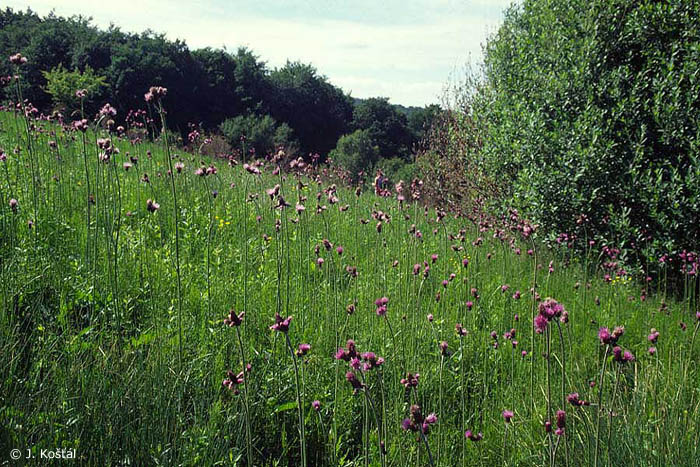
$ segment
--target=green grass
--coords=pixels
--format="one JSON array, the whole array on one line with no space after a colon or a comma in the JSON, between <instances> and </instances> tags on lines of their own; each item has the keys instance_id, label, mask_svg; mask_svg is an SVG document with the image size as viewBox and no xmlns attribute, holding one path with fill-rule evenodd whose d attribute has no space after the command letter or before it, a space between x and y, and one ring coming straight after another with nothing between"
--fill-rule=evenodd
<instances>
[{"instance_id":1,"label":"green grass","mask_svg":"<svg viewBox=\"0 0 700 467\"><path fill-rule=\"evenodd\" d=\"M465 219L436 220L436 213L416 203L407 205L338 187L336 205L322 192L323 213L316 213L316 193L329 187L292 174L274 175L268 164L260 177L216 159L217 175L196 177L199 157L170 148L186 166L174 179L178 196L182 309L178 314L178 290L175 272L175 228L165 149L161 143L132 144L112 136L121 153L99 164L94 134L87 131L87 171L95 201L87 224L86 170L81 134L37 121L30 154L22 119L6 112L0 113L0 145L8 155L0 170L0 297L0 456L7 461L10 450L75 448L83 464L301 465L301 455L294 367L283 334L269 330L276 312L293 317L288 335L292 346L308 342L312 350L298 361L308 465L380 465L377 423L386 446L386 465L428 465L427 445L400 427L412 403L420 403L424 416L435 411L438 421L425 437L436 465L542 465L551 463L552 445L557 442L556 465L594 465L598 393L589 383L598 380L604 351L596 335L600 326L626 326L618 345L633 352L637 361L623 365L607 361L601 414L599 465L698 465L699 385L695 279L687 284L684 301L653 294L641 302L641 286L622 280L604 283L601 271L585 272L580 260L510 234L504 242ZM546 335L533 335L533 273L536 269L538 294L558 300L569 312L569 323L562 325L563 343L553 321L549 365L543 356ZM349 364L334 359L335 351L353 338L360 352L373 351L387 361L364 375L367 396L354 394L345 377ZM247 312L240 329L246 361L253 366L246 379L253 461L246 454L246 391L237 395L221 386L228 368L237 373L243 369L235 329L222 324L230 309ZM549 409L553 413L561 408L567 412L566 436L549 440L542 425ZM278 183L291 208L277 210L265 191ZM408 392L400 382L406 372L421 373L417 392ZM647 337L652 327L661 332L655 357L649 356ZM576 408L561 400L575 391L592 406ZM386 318L376 316L374 300L389 297ZM412 274L414 263L430 263L429 276ZM388 214L378 234L373 210ZM480 442L465 440L465 430L484 433ZM502 335L516 328L517 349ZM309 197L300 216L293 207L302 196ZM122 169L128 154L139 159L129 171ZM147 198L161 204L156 213L146 211ZM516 414L507 427L501 414L507 408ZM459 339L454 324L462 323L469 333ZM534 245L540 270L526 251ZM441 355L438 342L448 342L448 355ZM10 197L19 200L16 214L9 207ZM310 406L314 399L322 403L318 415ZM493 348L492 330L498 334L498 348ZM318 267L315 246L325 263ZM358 268L354 279L345 267ZM423 238L410 233L413 223ZM328 252L322 239L334 244ZM139 182L146 172L151 182Z\"/></svg>"}]
</instances>

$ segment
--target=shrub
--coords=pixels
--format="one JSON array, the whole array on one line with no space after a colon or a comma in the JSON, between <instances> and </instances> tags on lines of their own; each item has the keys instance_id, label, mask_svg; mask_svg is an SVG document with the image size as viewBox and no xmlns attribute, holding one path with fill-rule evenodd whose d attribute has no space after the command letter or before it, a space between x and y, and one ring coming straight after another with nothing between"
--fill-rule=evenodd
<instances>
[{"instance_id":1,"label":"shrub","mask_svg":"<svg viewBox=\"0 0 700 467\"><path fill-rule=\"evenodd\" d=\"M332 150L329 156L335 163L349 172L352 180L357 181L361 171L368 173L372 168L379 157L379 150L374 144L368 130L356 130L355 132L342 136L338 141L336 148Z\"/></svg>"},{"instance_id":2,"label":"shrub","mask_svg":"<svg viewBox=\"0 0 700 467\"><path fill-rule=\"evenodd\" d=\"M254 149L256 154L261 155L271 154L277 147L282 146L286 148L295 148L299 146L294 138L291 128L285 123L278 124L270 115L261 116L254 114L239 116L225 120L220 126L220 130L231 146L235 148L242 148L241 140L244 138L246 151Z\"/></svg>"},{"instance_id":3,"label":"shrub","mask_svg":"<svg viewBox=\"0 0 700 467\"><path fill-rule=\"evenodd\" d=\"M525 0L521 6L511 6L499 31L489 39L485 48L484 81L473 98L473 119L483 131L483 146L477 159L487 172L494 175L510 200L552 234L566 232L599 237L599 241L633 251L639 260L655 263L662 253L677 253L683 249L696 249L700 241L700 157L699 153L700 77L697 72L700 61L700 5L682 0L629 2L625 0ZM576 223L582 213L591 221Z\"/></svg>"}]
</instances>

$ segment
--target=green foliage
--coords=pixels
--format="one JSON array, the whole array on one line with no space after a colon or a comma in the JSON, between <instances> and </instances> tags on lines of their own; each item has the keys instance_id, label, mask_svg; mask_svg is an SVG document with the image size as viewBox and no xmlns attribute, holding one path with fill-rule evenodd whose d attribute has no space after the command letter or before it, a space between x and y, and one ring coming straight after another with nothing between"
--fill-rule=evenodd
<instances>
[{"instance_id":1,"label":"green foliage","mask_svg":"<svg viewBox=\"0 0 700 467\"><path fill-rule=\"evenodd\" d=\"M313 66L296 62L288 62L285 66L270 73L270 81L274 88L274 93L268 102L271 108L271 113L277 120L287 122L301 141L302 150L306 153L311 152L326 153L334 147L339 137L346 132L352 113L352 105L348 96L340 89L330 84L325 76L319 75Z\"/></svg>"},{"instance_id":2,"label":"green foliage","mask_svg":"<svg viewBox=\"0 0 700 467\"><path fill-rule=\"evenodd\" d=\"M484 131L481 158L486 170L498 177L501 187L507 190L509 198L551 233L565 231L598 236L600 241L626 247L642 246L645 259L654 262L661 253L697 248L700 243L700 214L699 99L700 79L697 70L700 65L700 5L682 0L630 2L626 0L525 0L521 6L511 6L499 31L488 41L485 50L485 81L474 98L473 117ZM576 224L579 214L587 214L591 223Z\"/></svg>"},{"instance_id":3,"label":"green foliage","mask_svg":"<svg viewBox=\"0 0 700 467\"><path fill-rule=\"evenodd\" d=\"M395 184L402 180L408 184L414 177L416 171L413 163L407 163L403 158L394 157L396 158L385 159L381 159L377 162L376 167L377 169L381 169L391 183Z\"/></svg>"},{"instance_id":4,"label":"green foliage","mask_svg":"<svg viewBox=\"0 0 700 467\"><path fill-rule=\"evenodd\" d=\"M76 448L80 465L301 465L296 408L302 407L310 466L380 464L376 423L381 424L388 466L428 465L425 446L400 427L414 402L439 419L426 436L436 466L469 465L479 458L486 465L593 465L596 413L602 414L600 465L692 465L698 459L700 424L697 414L700 348L697 277L689 276L684 301L649 292L626 277L605 282L600 271L589 270L565 249L548 251L536 236L525 241L478 219L446 217L437 222L435 211L412 201L407 189L405 203L324 181L327 167L307 168L312 178L273 173L276 164L262 164L260 176L220 160L179 150L177 155L146 139L139 143L112 136L112 144L121 150L100 161L94 140L111 136L105 131L86 132L87 152L83 158L82 134L43 120L32 120L31 147L24 144L25 127L12 112L0 112L0 147L19 145L0 165L0 449L34 449L35 459L49 446ZM344 374L352 367L332 355L351 338L360 353L373 352L385 359L380 369L357 372L372 399L370 405L362 389L355 394ZM542 296L555 297L568 311L568 323L552 320L548 333L535 335L532 320L535 281ZM634 353L637 361L621 364L608 357L605 379L598 379L605 349L597 338L598 326L626 326L618 344ZM312 348L299 362L302 406L295 404L295 372L284 335L269 329L276 311L293 318L288 335L293 347L307 342ZM174 162L185 166L174 174L178 205L183 314L178 316L174 204L167 170ZM565 436L548 438L542 426L550 406L567 412ZM238 331L250 370L237 392L221 387L229 369L236 375L244 366L238 345ZM288 203L306 205L304 212L280 208L263 190L277 186ZM241 328L226 326L224 319L230 310L246 312ZM418 389L409 391L401 383L407 372L421 373ZM199 176L194 172L201 160L218 168L216 175ZM648 353L650 327L660 331L655 356ZM246 412L252 430L253 460L246 453ZM573 407L564 397L575 392L591 406ZM375 315L375 299L388 297L386 316ZM372 144L365 130L344 138ZM465 439L465 430L484 433L479 444ZM184 333L182 359L177 358L180 323ZM503 423L503 409L514 411L512 424ZM147 210L147 198L161 204L154 213ZM310 406L313 400L321 401L318 413ZM414 263L426 272L413 275ZM455 333L458 322L468 334Z\"/></svg>"},{"instance_id":5,"label":"green foliage","mask_svg":"<svg viewBox=\"0 0 700 467\"><path fill-rule=\"evenodd\" d=\"M64 69L62 63L50 71L42 73L46 81L45 91L51 95L54 105L59 109L67 111L68 116L74 111L80 109L80 99L76 95L76 91L81 90L86 90L86 100L93 100L99 96L102 88L106 86L105 77L96 75L93 69L88 65L82 73L77 69L71 71Z\"/></svg>"},{"instance_id":6,"label":"green foliage","mask_svg":"<svg viewBox=\"0 0 700 467\"><path fill-rule=\"evenodd\" d=\"M357 130L350 134L344 135L339 139L336 148L330 152L329 157L338 165L349 171L353 180L357 180L359 172L364 171L366 175L372 168L379 158L379 151L374 142L368 130Z\"/></svg>"},{"instance_id":7,"label":"green foliage","mask_svg":"<svg viewBox=\"0 0 700 467\"><path fill-rule=\"evenodd\" d=\"M387 98L370 98L357 101L353 114L352 127L356 129L367 130L368 134L372 139L374 145L378 147L380 157L385 158L399 157L408 158L413 140L406 116L390 104Z\"/></svg>"},{"instance_id":8,"label":"green foliage","mask_svg":"<svg viewBox=\"0 0 700 467\"><path fill-rule=\"evenodd\" d=\"M241 148L244 143L246 150L254 149L256 154L261 157L272 153L280 146L285 147L288 153L296 151L297 143L289 126L285 123L279 124L269 115L260 116L255 114L240 116L225 120L219 127L222 133L232 147Z\"/></svg>"}]
</instances>

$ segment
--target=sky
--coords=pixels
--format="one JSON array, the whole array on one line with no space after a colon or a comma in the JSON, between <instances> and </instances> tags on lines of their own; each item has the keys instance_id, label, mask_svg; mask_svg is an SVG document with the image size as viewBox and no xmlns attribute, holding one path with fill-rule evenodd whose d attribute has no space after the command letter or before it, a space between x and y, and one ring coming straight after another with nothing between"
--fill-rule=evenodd
<instances>
[{"instance_id":1,"label":"sky","mask_svg":"<svg viewBox=\"0 0 700 467\"><path fill-rule=\"evenodd\" d=\"M170 40L183 39L191 49L210 47L234 51L241 46L248 47L272 68L283 66L289 60L312 64L335 85L358 98L378 96L388 97L392 103L420 106L439 102L446 85L464 72L466 65L477 66L482 58L482 46L488 36L496 31L511 0L257 0L250 1L232 0L121 0L110 2L90 0L5 0L5 5L15 10L31 9L43 16L53 11L60 16L80 15L93 18L93 25L105 28L112 24L127 32L141 32L147 29L166 34Z\"/></svg>"}]
</instances>

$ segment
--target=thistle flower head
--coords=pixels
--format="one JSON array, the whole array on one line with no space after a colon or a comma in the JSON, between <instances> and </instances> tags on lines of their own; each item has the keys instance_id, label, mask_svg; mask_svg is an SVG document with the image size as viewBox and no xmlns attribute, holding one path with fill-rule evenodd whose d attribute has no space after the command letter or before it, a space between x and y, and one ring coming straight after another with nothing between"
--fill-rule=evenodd
<instances>
[{"instance_id":1,"label":"thistle flower head","mask_svg":"<svg viewBox=\"0 0 700 467\"><path fill-rule=\"evenodd\" d=\"M224 319L224 324L230 327L236 327L241 325L246 311L242 311L238 314L236 314L234 309L231 309L227 318Z\"/></svg>"},{"instance_id":2,"label":"thistle flower head","mask_svg":"<svg viewBox=\"0 0 700 467\"><path fill-rule=\"evenodd\" d=\"M275 323L269 327L271 330L286 333L288 332L290 323L292 319L292 316L288 316L287 318L282 318L279 313L275 313Z\"/></svg>"},{"instance_id":3,"label":"thistle flower head","mask_svg":"<svg viewBox=\"0 0 700 467\"><path fill-rule=\"evenodd\" d=\"M474 434L471 430L467 430L465 433L465 437L471 441L476 442L482 440L483 436L481 432Z\"/></svg>"},{"instance_id":4,"label":"thistle flower head","mask_svg":"<svg viewBox=\"0 0 700 467\"><path fill-rule=\"evenodd\" d=\"M508 410L504 410L502 413L503 418L506 423L510 423L511 419L513 418L514 414L512 411Z\"/></svg>"},{"instance_id":5,"label":"thistle flower head","mask_svg":"<svg viewBox=\"0 0 700 467\"><path fill-rule=\"evenodd\" d=\"M150 199L148 199L146 203L147 210L152 213L157 211L160 207L160 205L154 201Z\"/></svg>"}]
</instances>

